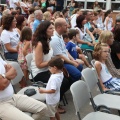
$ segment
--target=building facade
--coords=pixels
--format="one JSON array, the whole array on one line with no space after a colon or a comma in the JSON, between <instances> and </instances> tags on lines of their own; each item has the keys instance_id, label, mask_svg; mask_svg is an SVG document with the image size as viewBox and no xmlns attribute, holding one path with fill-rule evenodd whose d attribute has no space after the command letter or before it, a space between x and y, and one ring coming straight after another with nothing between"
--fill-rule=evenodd
<instances>
[{"instance_id":1,"label":"building facade","mask_svg":"<svg viewBox=\"0 0 120 120\"><path fill-rule=\"evenodd\" d=\"M99 4L102 9L105 10L111 9L115 11L120 11L120 0L74 0L77 1L79 5L81 8L82 9L93 9L93 5L95 1L98 1ZM64 4L66 7L71 0L65 0L65 4Z\"/></svg>"}]
</instances>

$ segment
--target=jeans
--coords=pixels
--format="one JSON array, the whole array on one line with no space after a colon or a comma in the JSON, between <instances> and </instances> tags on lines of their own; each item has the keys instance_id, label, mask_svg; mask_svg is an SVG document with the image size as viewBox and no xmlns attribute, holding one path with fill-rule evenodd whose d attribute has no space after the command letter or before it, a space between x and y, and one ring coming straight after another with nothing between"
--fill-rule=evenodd
<instances>
[{"instance_id":1,"label":"jeans","mask_svg":"<svg viewBox=\"0 0 120 120\"><path fill-rule=\"evenodd\" d=\"M17 60L18 58L18 53L16 53L8 52L4 54L5 58L5 59L12 60Z\"/></svg>"},{"instance_id":2,"label":"jeans","mask_svg":"<svg viewBox=\"0 0 120 120\"><path fill-rule=\"evenodd\" d=\"M69 74L72 78L74 82L80 79L81 79L81 72L83 68L82 64L81 66L80 64L76 69L76 67L70 64L64 64L64 66L67 70Z\"/></svg>"}]
</instances>

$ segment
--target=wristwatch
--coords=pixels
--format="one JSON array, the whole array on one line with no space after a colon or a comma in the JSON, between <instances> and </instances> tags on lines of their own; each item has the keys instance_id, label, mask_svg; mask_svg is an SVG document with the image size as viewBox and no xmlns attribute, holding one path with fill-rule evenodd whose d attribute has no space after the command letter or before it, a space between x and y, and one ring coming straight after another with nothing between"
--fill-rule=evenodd
<instances>
[{"instance_id":1,"label":"wristwatch","mask_svg":"<svg viewBox=\"0 0 120 120\"><path fill-rule=\"evenodd\" d=\"M1 74L3 78L5 78L5 74Z\"/></svg>"}]
</instances>

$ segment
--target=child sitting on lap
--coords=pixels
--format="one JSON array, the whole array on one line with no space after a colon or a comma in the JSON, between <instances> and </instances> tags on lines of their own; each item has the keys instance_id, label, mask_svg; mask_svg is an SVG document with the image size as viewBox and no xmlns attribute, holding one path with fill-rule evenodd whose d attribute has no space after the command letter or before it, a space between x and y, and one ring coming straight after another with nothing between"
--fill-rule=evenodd
<instances>
[{"instance_id":1,"label":"child sitting on lap","mask_svg":"<svg viewBox=\"0 0 120 120\"><path fill-rule=\"evenodd\" d=\"M67 33L63 34L63 38L65 42L66 47L71 56L77 61L81 64L85 64L86 66L91 68L91 66L86 59L84 54L82 52L80 48L78 46L77 48L76 41L78 35L79 35L78 31L74 29L70 29L68 33L67 35Z\"/></svg>"},{"instance_id":2,"label":"child sitting on lap","mask_svg":"<svg viewBox=\"0 0 120 120\"><path fill-rule=\"evenodd\" d=\"M63 79L64 75L63 77L63 73L62 71L64 63L62 59L58 57L55 57L48 62L49 68L49 69L52 74L47 84L46 90L40 88L39 91L41 93L46 93L46 102L48 109L47 116L51 117L50 118L50 120L55 120L55 117L58 120L60 120L59 112L57 110L60 98L60 89Z\"/></svg>"}]
</instances>

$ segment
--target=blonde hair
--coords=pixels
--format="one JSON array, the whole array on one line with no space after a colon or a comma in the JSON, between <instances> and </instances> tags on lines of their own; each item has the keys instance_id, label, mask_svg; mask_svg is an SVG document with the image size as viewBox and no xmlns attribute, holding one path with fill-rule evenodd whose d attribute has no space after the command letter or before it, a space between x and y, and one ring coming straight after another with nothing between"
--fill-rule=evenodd
<instances>
[{"instance_id":1,"label":"blonde hair","mask_svg":"<svg viewBox=\"0 0 120 120\"><path fill-rule=\"evenodd\" d=\"M43 16L43 20L49 20L49 19L51 15L52 14L48 11L47 11L45 12L44 12Z\"/></svg>"},{"instance_id":2,"label":"blonde hair","mask_svg":"<svg viewBox=\"0 0 120 120\"><path fill-rule=\"evenodd\" d=\"M103 47L108 47L108 44L104 43L97 43L94 48L93 55L93 56L95 60L99 60L101 56L101 54Z\"/></svg>"},{"instance_id":3,"label":"blonde hair","mask_svg":"<svg viewBox=\"0 0 120 120\"><path fill-rule=\"evenodd\" d=\"M113 36L113 33L107 30L106 31L102 31L99 37L99 43L107 43L109 39Z\"/></svg>"}]
</instances>

